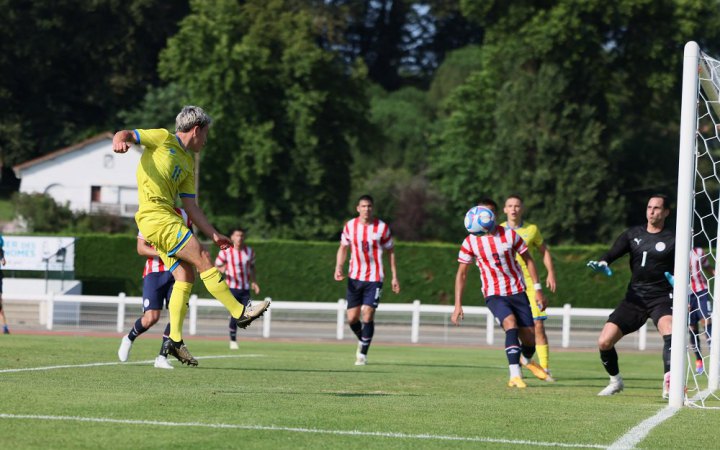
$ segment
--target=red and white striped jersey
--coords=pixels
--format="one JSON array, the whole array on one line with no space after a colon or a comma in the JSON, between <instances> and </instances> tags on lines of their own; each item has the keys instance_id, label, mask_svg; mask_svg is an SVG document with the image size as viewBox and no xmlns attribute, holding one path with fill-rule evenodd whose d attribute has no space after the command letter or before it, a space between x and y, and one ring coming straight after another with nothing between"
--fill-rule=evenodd
<instances>
[{"instance_id":1,"label":"red and white striped jersey","mask_svg":"<svg viewBox=\"0 0 720 450\"><path fill-rule=\"evenodd\" d=\"M168 270L165 266L162 260L158 255L154 257L149 257L146 262L144 267L143 274L143 279L148 273L160 272L164 272ZM180 208L174 208L177 213L182 217L185 224L188 228L191 228L192 222L187 214L184 209ZM138 239L144 240L142 233L138 232Z\"/></svg>"},{"instance_id":2,"label":"red and white striped jersey","mask_svg":"<svg viewBox=\"0 0 720 450\"><path fill-rule=\"evenodd\" d=\"M383 264L382 259L383 251L392 249L394 244L389 226L384 222L376 218L368 225L363 225L359 218L354 218L346 223L341 236L341 245L351 247L351 253L348 276L352 279L360 281L382 282L384 278Z\"/></svg>"},{"instance_id":3,"label":"red and white striped jersey","mask_svg":"<svg viewBox=\"0 0 720 450\"><path fill-rule=\"evenodd\" d=\"M494 233L482 236L468 235L463 242L458 255L458 262L471 265L474 260L480 271L483 295L486 297L494 295L507 296L521 293L526 290L522 268L516 260L516 255L524 253L529 249L522 238L512 229L498 226Z\"/></svg>"},{"instance_id":4,"label":"red and white striped jersey","mask_svg":"<svg viewBox=\"0 0 720 450\"><path fill-rule=\"evenodd\" d=\"M709 267L708 255L706 255L701 247L694 247L690 253L690 284L692 292L696 293L704 290L708 290L708 285L706 277L704 273L703 268Z\"/></svg>"},{"instance_id":5,"label":"red and white striped jersey","mask_svg":"<svg viewBox=\"0 0 720 450\"><path fill-rule=\"evenodd\" d=\"M250 272L254 270L255 262L255 254L252 248L248 246L244 246L238 250L233 246L220 251L215 261L216 266L224 265L225 278L229 288L248 290L250 289Z\"/></svg>"}]
</instances>

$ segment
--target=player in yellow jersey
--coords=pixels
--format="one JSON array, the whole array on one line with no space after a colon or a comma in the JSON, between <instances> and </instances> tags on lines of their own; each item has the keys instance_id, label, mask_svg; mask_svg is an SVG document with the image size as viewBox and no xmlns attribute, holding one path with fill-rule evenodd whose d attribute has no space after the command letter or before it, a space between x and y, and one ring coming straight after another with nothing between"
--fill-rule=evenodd
<instances>
[{"instance_id":1,"label":"player in yellow jersey","mask_svg":"<svg viewBox=\"0 0 720 450\"><path fill-rule=\"evenodd\" d=\"M194 163L194 153L199 153L205 145L212 119L201 108L194 106L184 106L176 118L176 133L163 129L137 130L123 130L116 133L113 139L113 150L117 153L126 153L132 144L138 144L144 147L142 156L136 172L138 184L139 209L135 216L137 225L145 240L154 246L166 267L170 268L176 281L169 302L170 338L167 342L169 353L185 364L196 366L198 362L189 352L182 339L182 327L188 307L188 302L197 269L207 290L227 308L232 317L236 318L239 327L244 328L263 314L269 305L269 300L246 308L234 298L220 273L214 265L209 254L174 210L176 199L180 198L183 207L195 225L222 249L232 245L231 241L214 228L196 203Z\"/></svg>"},{"instance_id":2,"label":"player in yellow jersey","mask_svg":"<svg viewBox=\"0 0 720 450\"><path fill-rule=\"evenodd\" d=\"M522 217L524 212L522 199L516 195L511 195L506 199L503 211L506 215L507 221L501 224L514 230L521 236L531 250L539 251L547 271L546 285L552 292L556 292L556 284L554 268L550 251L544 243L543 238L537 226L523 221ZM540 284L535 285L535 289L528 289L533 283L524 260L517 258L523 270L525 282L528 287L527 291L535 326L536 348L540 365L547 374L546 381L554 381L551 375L549 367L549 347L544 325L547 315L544 309L538 308L535 298L535 290L543 288ZM524 365L535 364L531 361L521 361Z\"/></svg>"}]
</instances>

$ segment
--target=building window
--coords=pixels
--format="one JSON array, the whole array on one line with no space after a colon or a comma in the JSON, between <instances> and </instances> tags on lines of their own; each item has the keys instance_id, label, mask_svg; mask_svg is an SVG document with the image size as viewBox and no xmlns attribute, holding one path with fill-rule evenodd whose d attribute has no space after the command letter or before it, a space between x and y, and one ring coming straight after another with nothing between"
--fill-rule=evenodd
<instances>
[{"instance_id":1,"label":"building window","mask_svg":"<svg viewBox=\"0 0 720 450\"><path fill-rule=\"evenodd\" d=\"M101 202L101 187L99 186L91 186L91 201L95 203L97 203Z\"/></svg>"}]
</instances>

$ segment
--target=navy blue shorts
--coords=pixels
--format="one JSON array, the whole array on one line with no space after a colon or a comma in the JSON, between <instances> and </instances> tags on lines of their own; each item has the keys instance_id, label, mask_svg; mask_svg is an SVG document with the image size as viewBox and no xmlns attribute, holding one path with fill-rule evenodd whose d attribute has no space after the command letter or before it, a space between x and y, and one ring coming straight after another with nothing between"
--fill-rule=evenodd
<instances>
[{"instance_id":1,"label":"navy blue shorts","mask_svg":"<svg viewBox=\"0 0 720 450\"><path fill-rule=\"evenodd\" d=\"M708 290L703 290L696 293L691 293L689 297L690 313L690 324L695 325L701 320L711 318L712 309L712 305L709 299Z\"/></svg>"},{"instance_id":2,"label":"navy blue shorts","mask_svg":"<svg viewBox=\"0 0 720 450\"><path fill-rule=\"evenodd\" d=\"M518 327L534 327L534 323L528 298L525 292L521 292L523 293L506 296L495 295L486 297L486 304L487 306L501 325L505 318L512 314L515 316Z\"/></svg>"},{"instance_id":3,"label":"navy blue shorts","mask_svg":"<svg viewBox=\"0 0 720 450\"><path fill-rule=\"evenodd\" d=\"M371 306L373 308L377 308L379 303L383 284L382 282L371 282L348 279L348 284L346 296L348 309L354 308L363 305Z\"/></svg>"},{"instance_id":4,"label":"navy blue shorts","mask_svg":"<svg viewBox=\"0 0 720 450\"><path fill-rule=\"evenodd\" d=\"M250 299L250 291L247 289L240 289L230 288L230 291L237 301L245 306L247 306L248 303Z\"/></svg>"},{"instance_id":5,"label":"navy blue shorts","mask_svg":"<svg viewBox=\"0 0 720 450\"><path fill-rule=\"evenodd\" d=\"M170 271L164 272L153 272L146 275L143 282L143 311L154 310L160 310L167 308L175 280Z\"/></svg>"}]
</instances>

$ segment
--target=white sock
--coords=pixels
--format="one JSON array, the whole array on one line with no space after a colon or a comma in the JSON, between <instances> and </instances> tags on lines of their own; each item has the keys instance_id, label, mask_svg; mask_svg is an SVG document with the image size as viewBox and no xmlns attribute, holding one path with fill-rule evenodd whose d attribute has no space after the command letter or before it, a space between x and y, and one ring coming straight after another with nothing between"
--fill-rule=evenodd
<instances>
[{"instance_id":1,"label":"white sock","mask_svg":"<svg viewBox=\"0 0 720 450\"><path fill-rule=\"evenodd\" d=\"M622 382L622 378L619 372L617 375L613 376L611 374L610 379L610 381L614 383L621 382Z\"/></svg>"},{"instance_id":2,"label":"white sock","mask_svg":"<svg viewBox=\"0 0 720 450\"><path fill-rule=\"evenodd\" d=\"M520 365L518 364L510 364L509 366L510 378L518 377L522 377L521 372Z\"/></svg>"}]
</instances>

